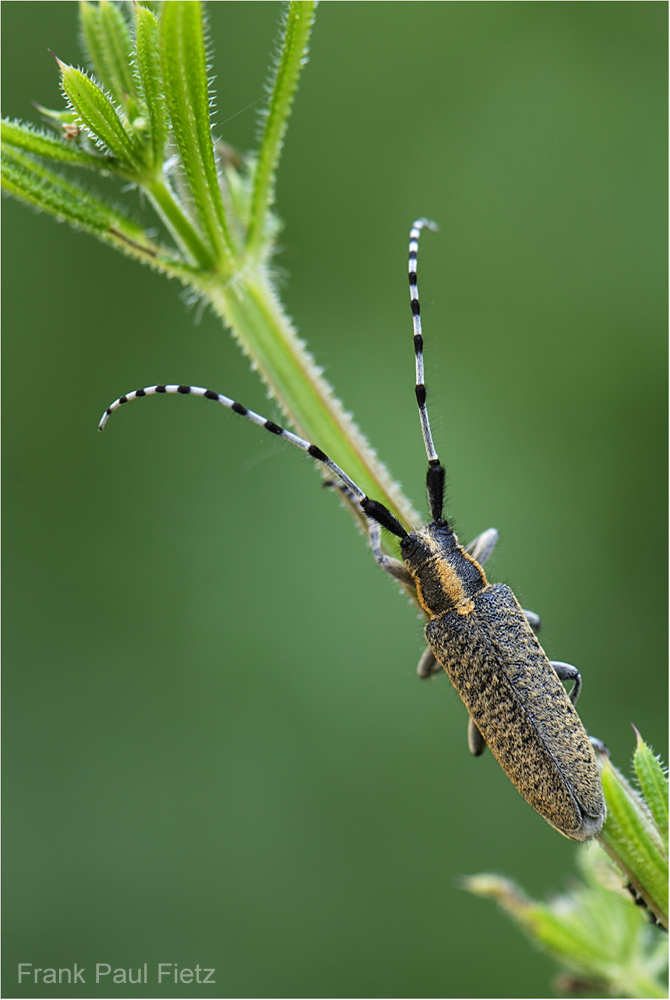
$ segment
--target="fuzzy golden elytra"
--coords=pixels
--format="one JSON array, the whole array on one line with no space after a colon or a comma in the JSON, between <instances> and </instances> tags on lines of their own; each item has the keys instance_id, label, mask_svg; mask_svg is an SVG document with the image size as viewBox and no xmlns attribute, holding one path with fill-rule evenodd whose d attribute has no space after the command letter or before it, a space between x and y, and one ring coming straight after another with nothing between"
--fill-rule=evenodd
<instances>
[{"instance_id":1,"label":"fuzzy golden elytra","mask_svg":"<svg viewBox=\"0 0 670 1000\"><path fill-rule=\"evenodd\" d=\"M427 648L419 663L418 674L425 679L444 669L469 712L468 744L476 757L488 746L524 799L560 833L579 842L599 834L607 814L594 750L574 706L581 687L579 670L568 664L548 659L535 634L541 620L531 612L523 610L508 586L488 583L483 569L499 537L492 528L463 548L443 514L445 473L434 447L427 411L423 369L423 343L416 273L419 234L422 228L436 229L433 222L420 218L410 230L409 273L416 367L416 395L428 461L427 492L432 521L420 530L408 532L395 515L382 504L369 498L321 449L227 397L208 389L183 385L155 385L128 393L109 405L98 426L101 430L112 412L131 399L152 394L173 393L196 395L211 399L297 446L322 464L336 477L337 485L366 515L371 548L379 566L407 587L412 588L428 619L425 629ZM381 549L382 528L399 537L402 562L386 556ZM569 696L560 681L573 682Z\"/></svg>"}]
</instances>

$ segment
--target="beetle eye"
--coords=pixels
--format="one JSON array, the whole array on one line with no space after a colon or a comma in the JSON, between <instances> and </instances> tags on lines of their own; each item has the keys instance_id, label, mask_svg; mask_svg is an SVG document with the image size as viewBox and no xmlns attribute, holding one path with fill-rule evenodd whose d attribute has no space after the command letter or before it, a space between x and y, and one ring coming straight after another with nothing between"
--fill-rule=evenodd
<instances>
[{"instance_id":1,"label":"beetle eye","mask_svg":"<svg viewBox=\"0 0 670 1000\"><path fill-rule=\"evenodd\" d=\"M414 553L416 546L416 539L409 535L408 536L400 540L400 548L404 558Z\"/></svg>"},{"instance_id":2,"label":"beetle eye","mask_svg":"<svg viewBox=\"0 0 670 1000\"><path fill-rule=\"evenodd\" d=\"M419 561L422 557L427 557L429 553L427 548L423 542L414 535L411 534L400 540L400 546L402 554L405 559L410 559L414 561Z\"/></svg>"}]
</instances>

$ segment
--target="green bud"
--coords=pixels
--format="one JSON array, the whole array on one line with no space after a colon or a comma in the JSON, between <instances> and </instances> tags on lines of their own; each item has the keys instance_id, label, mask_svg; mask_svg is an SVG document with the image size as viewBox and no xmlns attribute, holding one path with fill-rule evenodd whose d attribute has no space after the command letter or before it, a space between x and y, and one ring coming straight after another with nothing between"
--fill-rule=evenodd
<instances>
[{"instance_id":1,"label":"green bud","mask_svg":"<svg viewBox=\"0 0 670 1000\"><path fill-rule=\"evenodd\" d=\"M122 121L115 107L107 95L87 76L79 70L57 60L61 74L62 88L72 107L92 137L103 150L116 158L127 170L131 176L143 170L144 164L141 149Z\"/></svg>"}]
</instances>

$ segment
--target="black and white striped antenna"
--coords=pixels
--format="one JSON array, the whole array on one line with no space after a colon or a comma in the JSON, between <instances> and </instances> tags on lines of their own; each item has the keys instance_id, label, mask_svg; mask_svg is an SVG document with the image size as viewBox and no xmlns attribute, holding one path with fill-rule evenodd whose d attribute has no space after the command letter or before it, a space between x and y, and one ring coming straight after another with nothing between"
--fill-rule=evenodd
<instances>
[{"instance_id":1,"label":"black and white striped antenna","mask_svg":"<svg viewBox=\"0 0 670 1000\"><path fill-rule=\"evenodd\" d=\"M432 520L441 520L444 501L444 487L445 473L434 446L426 404L427 392L425 385L423 354L423 340L417 280L417 259L419 235L423 227L437 232L437 225L431 221L423 218L415 221L410 232L409 253L409 275L410 297L413 321L414 346L416 369L416 383L415 390L419 411L423 438L429 463L427 475L427 490Z\"/></svg>"},{"instance_id":2,"label":"black and white striped antenna","mask_svg":"<svg viewBox=\"0 0 670 1000\"><path fill-rule=\"evenodd\" d=\"M356 500L367 517L400 538L407 537L407 532L398 519L382 504L369 498L359 486L332 460L320 448L233 400L212 390L196 386L163 384L137 389L122 396L109 405L99 422L98 429L103 430L111 414L130 400L156 394L179 394L200 396L214 401L287 441L324 465ZM413 225L410 233L409 256L409 271L410 293L413 320L416 367L416 396L419 408L423 436L429 463L427 478L428 499L433 520L440 520L442 515L444 486L444 471L434 447L426 406L426 393L423 368L423 343L416 273L416 265L419 233L424 226L435 231L438 227L427 219L419 219Z\"/></svg>"},{"instance_id":3,"label":"black and white striped antenna","mask_svg":"<svg viewBox=\"0 0 670 1000\"><path fill-rule=\"evenodd\" d=\"M199 396L215 401L266 430L286 440L320 462L334 474L355 498L366 515L398 537L405 537L407 532L398 519L383 505L377 501L371 500L357 484L331 459L318 447L231 399L210 389L186 385L156 385L138 389L128 393L111 403L99 422L98 429L103 430L111 414L121 406L131 400L155 394L178 394Z\"/></svg>"}]
</instances>

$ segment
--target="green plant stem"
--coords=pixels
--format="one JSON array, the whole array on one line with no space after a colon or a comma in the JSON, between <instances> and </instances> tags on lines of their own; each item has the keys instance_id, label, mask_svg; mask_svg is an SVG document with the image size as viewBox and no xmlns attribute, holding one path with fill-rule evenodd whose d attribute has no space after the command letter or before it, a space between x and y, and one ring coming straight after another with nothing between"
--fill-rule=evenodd
<instances>
[{"instance_id":1,"label":"green plant stem","mask_svg":"<svg viewBox=\"0 0 670 1000\"><path fill-rule=\"evenodd\" d=\"M211 270L215 265L214 257L207 248L175 199L172 193L162 178L157 177L146 182L145 188L157 211L173 235L179 246L185 251L195 264L204 270Z\"/></svg>"}]
</instances>

